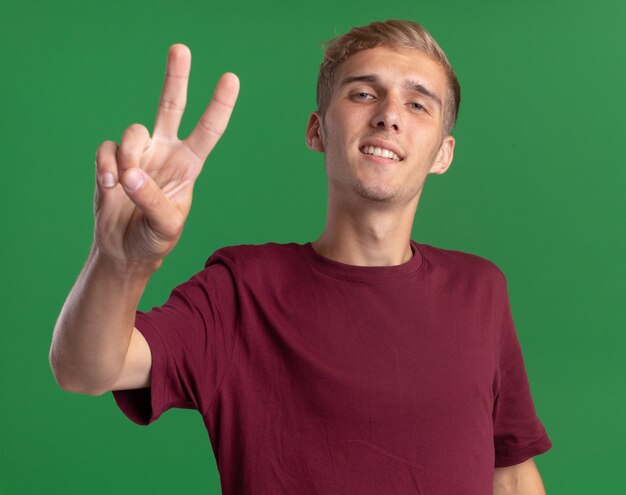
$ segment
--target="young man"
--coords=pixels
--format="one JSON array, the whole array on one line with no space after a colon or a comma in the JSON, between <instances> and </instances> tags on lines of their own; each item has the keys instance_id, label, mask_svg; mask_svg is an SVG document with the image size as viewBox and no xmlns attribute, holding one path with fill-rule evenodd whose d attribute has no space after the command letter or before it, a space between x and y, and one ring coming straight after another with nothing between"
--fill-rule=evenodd
<instances>
[{"instance_id":1,"label":"young man","mask_svg":"<svg viewBox=\"0 0 626 495\"><path fill-rule=\"evenodd\" d=\"M453 159L454 139L451 134L461 97L456 77L439 46L421 26L412 22L389 21L358 28L333 40L327 48L318 83L318 110L311 115L305 138L309 147L325 154L329 191L327 225L315 243L226 247L211 255L205 269L177 288L163 306L146 313L135 311L148 279L177 242L190 207L193 184L208 154L224 131L237 96L238 79L225 73L202 119L188 138L179 142L177 132L185 104L190 55L186 46L174 45L170 50L165 83L152 137L140 124L127 128L120 143L106 142L98 148L95 237L92 252L59 317L51 349L51 363L59 384L67 390L97 395L112 390L122 411L139 424L149 424L171 407L195 408L202 414L215 452L224 494L337 494L426 493L452 495L496 493L541 494L544 488L532 458L552 447L534 409L510 310L504 277L494 264L476 256L415 243L409 236L426 175L445 172Z\"/></svg>"}]
</instances>

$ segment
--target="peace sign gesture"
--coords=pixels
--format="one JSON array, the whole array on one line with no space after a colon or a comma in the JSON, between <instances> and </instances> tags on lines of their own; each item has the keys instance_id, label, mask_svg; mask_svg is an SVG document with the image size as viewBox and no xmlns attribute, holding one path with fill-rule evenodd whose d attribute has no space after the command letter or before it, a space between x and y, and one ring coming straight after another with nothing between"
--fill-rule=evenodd
<instances>
[{"instance_id":1,"label":"peace sign gesture","mask_svg":"<svg viewBox=\"0 0 626 495\"><path fill-rule=\"evenodd\" d=\"M133 124L125 130L119 145L111 141L104 141L98 149L96 157L97 184L94 202L95 218L95 247L99 255L103 255L122 269L137 266L156 269L178 241L191 206L193 187L207 157L225 130L238 95L239 80L233 73L225 73L218 82L213 97L197 125L188 137L181 141L177 135L185 106L192 55L186 46L178 44L170 47L165 79L152 135L141 124Z\"/></svg>"}]
</instances>

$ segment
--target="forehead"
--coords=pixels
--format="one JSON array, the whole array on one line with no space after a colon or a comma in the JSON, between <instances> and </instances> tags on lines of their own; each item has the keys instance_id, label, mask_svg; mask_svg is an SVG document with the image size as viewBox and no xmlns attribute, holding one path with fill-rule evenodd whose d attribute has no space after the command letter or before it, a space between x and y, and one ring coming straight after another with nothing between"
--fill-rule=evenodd
<instances>
[{"instance_id":1,"label":"forehead","mask_svg":"<svg viewBox=\"0 0 626 495\"><path fill-rule=\"evenodd\" d=\"M349 57L339 66L334 79L334 85L336 89L346 77L369 74L376 75L385 83L403 85L406 80L410 80L420 82L433 90L443 102L447 83L445 71L441 64L422 51L417 49L400 47L388 47L382 46L357 52Z\"/></svg>"}]
</instances>

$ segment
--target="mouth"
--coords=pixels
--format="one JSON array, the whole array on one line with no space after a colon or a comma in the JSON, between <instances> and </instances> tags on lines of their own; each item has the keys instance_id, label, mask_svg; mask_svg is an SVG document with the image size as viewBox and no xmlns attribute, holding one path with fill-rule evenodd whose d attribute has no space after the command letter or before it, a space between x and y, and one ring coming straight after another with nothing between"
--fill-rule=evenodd
<instances>
[{"instance_id":1,"label":"mouth","mask_svg":"<svg viewBox=\"0 0 626 495\"><path fill-rule=\"evenodd\" d=\"M394 161L401 161L402 159L396 152L387 148L383 147L364 145L359 148L360 152L364 154L369 155L390 159Z\"/></svg>"}]
</instances>

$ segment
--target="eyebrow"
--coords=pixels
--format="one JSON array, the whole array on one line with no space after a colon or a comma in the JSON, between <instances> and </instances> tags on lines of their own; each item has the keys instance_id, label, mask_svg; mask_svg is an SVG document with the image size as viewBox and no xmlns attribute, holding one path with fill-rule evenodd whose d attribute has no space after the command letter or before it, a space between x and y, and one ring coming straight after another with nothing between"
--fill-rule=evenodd
<instances>
[{"instance_id":1,"label":"eyebrow","mask_svg":"<svg viewBox=\"0 0 626 495\"><path fill-rule=\"evenodd\" d=\"M410 90L417 92L432 100L441 108L442 106L442 101L434 92L419 82L408 79L405 82L405 87ZM361 75L349 76L341 81L340 85L344 86L353 82L362 82L379 83L380 79L375 75L367 74L365 75Z\"/></svg>"}]
</instances>

